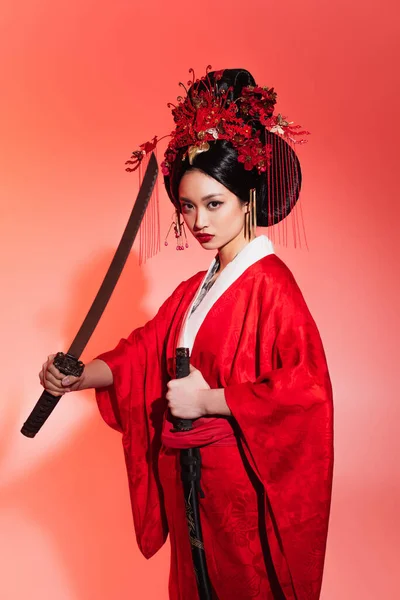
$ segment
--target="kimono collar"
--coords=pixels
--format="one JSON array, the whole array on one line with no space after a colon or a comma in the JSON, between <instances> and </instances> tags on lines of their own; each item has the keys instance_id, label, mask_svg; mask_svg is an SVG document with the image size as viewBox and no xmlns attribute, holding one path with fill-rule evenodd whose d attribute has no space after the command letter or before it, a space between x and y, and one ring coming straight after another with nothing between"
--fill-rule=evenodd
<instances>
[{"instance_id":1,"label":"kimono collar","mask_svg":"<svg viewBox=\"0 0 400 600\"><path fill-rule=\"evenodd\" d=\"M218 255L214 258L195 295L191 304L188 308L180 333L178 345L186 347L192 350L195 338L205 318L211 309L224 292L243 274L245 270L261 259L270 254L274 253L273 245L267 236L263 235L255 238L240 251L235 257L222 271L211 288L202 299L193 313L191 313L192 307L201 293L202 288L218 262Z\"/></svg>"},{"instance_id":2,"label":"kimono collar","mask_svg":"<svg viewBox=\"0 0 400 600\"><path fill-rule=\"evenodd\" d=\"M265 234L260 236L256 237L243 248L228 264L221 273L218 279L222 277L224 273L235 273L235 279L241 275L247 268L262 258L270 254L274 253L274 248L270 239ZM219 262L218 254L212 262L204 279L205 281L210 274Z\"/></svg>"}]
</instances>

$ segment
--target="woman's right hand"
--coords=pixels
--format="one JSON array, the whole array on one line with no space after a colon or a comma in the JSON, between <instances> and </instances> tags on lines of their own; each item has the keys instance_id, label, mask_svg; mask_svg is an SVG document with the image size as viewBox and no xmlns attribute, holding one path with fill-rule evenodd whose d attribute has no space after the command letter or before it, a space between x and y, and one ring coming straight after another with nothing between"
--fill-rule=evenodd
<instances>
[{"instance_id":1,"label":"woman's right hand","mask_svg":"<svg viewBox=\"0 0 400 600\"><path fill-rule=\"evenodd\" d=\"M45 363L43 363L42 368L39 374L40 383L48 392L55 396L61 396L68 392L79 390L83 382L85 369L80 377L76 377L69 375L67 376L62 373L54 366L53 361L56 354L50 354Z\"/></svg>"}]
</instances>

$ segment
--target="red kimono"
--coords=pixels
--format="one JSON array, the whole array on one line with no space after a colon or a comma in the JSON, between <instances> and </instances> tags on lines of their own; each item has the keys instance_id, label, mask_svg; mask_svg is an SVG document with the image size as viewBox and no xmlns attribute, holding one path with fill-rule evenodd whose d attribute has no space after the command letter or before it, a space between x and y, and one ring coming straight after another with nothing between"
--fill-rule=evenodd
<instances>
[{"instance_id":1,"label":"red kimono","mask_svg":"<svg viewBox=\"0 0 400 600\"><path fill-rule=\"evenodd\" d=\"M331 387L325 357L318 330L291 272L276 255L270 254L252 264L227 288L208 312L196 335L190 361L201 372L211 388L224 388L226 401L234 417L226 418L233 433L227 440L202 446L202 487L206 497L200 500L200 512L208 570L216 599L317 600L320 595L330 506L333 460L333 413ZM167 404L165 398L167 381L174 376L174 356L182 322L204 276L202 271L179 285L150 322L134 331L113 350L98 356L111 367L114 379L113 387L96 391L100 412L110 426L121 432L128 474L136 536L142 553L149 559L163 544L169 532L171 545L170 598L174 600L194 600L198 597L189 544L179 465L179 451L162 445L161 435Z\"/></svg>"}]
</instances>

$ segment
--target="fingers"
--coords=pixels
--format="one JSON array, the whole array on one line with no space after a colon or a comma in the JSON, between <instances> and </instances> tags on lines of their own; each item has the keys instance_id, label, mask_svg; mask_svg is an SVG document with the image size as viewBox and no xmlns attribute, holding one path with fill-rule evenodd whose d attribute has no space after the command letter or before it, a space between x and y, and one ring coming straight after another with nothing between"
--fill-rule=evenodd
<instances>
[{"instance_id":1,"label":"fingers","mask_svg":"<svg viewBox=\"0 0 400 600\"><path fill-rule=\"evenodd\" d=\"M171 410L172 414L174 414L174 397L173 392L170 386L169 385L170 381L168 384L168 389L165 396L168 404L169 409Z\"/></svg>"},{"instance_id":2,"label":"fingers","mask_svg":"<svg viewBox=\"0 0 400 600\"><path fill-rule=\"evenodd\" d=\"M75 384L81 381L82 377L77 377L69 375L67 376L64 375L62 381L61 379L61 384L64 390L65 389L67 388L67 391L71 391L77 389L78 389Z\"/></svg>"},{"instance_id":3,"label":"fingers","mask_svg":"<svg viewBox=\"0 0 400 600\"><path fill-rule=\"evenodd\" d=\"M44 380L46 384L50 384L56 387L58 387L62 388L61 380L60 377L58 377L52 374L52 373L48 368L45 373Z\"/></svg>"},{"instance_id":4,"label":"fingers","mask_svg":"<svg viewBox=\"0 0 400 600\"><path fill-rule=\"evenodd\" d=\"M65 375L60 372L54 365L53 362L55 355L56 354L52 354L48 356L47 362L43 363L42 368L39 374L39 379L41 384L47 391L56 396L60 396L69 391L70 391L68 385L63 385L61 380L65 379ZM76 380L78 378L72 378Z\"/></svg>"},{"instance_id":5,"label":"fingers","mask_svg":"<svg viewBox=\"0 0 400 600\"><path fill-rule=\"evenodd\" d=\"M39 377L41 385L44 385L45 373L45 364L46 364L45 362L42 366L42 368L39 374Z\"/></svg>"},{"instance_id":6,"label":"fingers","mask_svg":"<svg viewBox=\"0 0 400 600\"><path fill-rule=\"evenodd\" d=\"M60 381L50 376L46 372L43 377L42 372L40 375L40 382L43 387L49 392L54 395L58 396L62 395L70 390L63 387Z\"/></svg>"},{"instance_id":7,"label":"fingers","mask_svg":"<svg viewBox=\"0 0 400 600\"><path fill-rule=\"evenodd\" d=\"M52 382L47 376L46 373L43 377L42 371L39 376L41 385L45 388L45 390L56 396L60 396L66 393L67 389L63 388L62 387L59 382L57 383Z\"/></svg>"}]
</instances>

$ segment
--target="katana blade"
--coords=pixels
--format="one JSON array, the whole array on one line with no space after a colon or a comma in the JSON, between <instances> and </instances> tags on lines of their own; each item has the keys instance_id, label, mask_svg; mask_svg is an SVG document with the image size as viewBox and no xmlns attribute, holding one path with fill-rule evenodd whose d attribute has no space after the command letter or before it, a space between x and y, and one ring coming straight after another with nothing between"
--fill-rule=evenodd
<instances>
[{"instance_id":1,"label":"katana blade","mask_svg":"<svg viewBox=\"0 0 400 600\"><path fill-rule=\"evenodd\" d=\"M77 358L81 355L89 340L109 300L122 271L128 257L148 205L156 180L158 173L158 166L154 153L152 153L142 184L127 224L117 249L108 270L93 302L83 322L70 347L68 352Z\"/></svg>"},{"instance_id":2,"label":"katana blade","mask_svg":"<svg viewBox=\"0 0 400 600\"><path fill-rule=\"evenodd\" d=\"M158 174L158 166L154 153L152 153L139 191L130 216L114 256L93 302L87 314L66 355L61 353L57 354L63 365L65 374L75 374L83 369L83 365L78 360L87 344L104 311L122 271L130 252L151 197ZM28 437L34 437L52 412L62 396L56 397L45 390L42 394L21 430L22 434Z\"/></svg>"}]
</instances>

